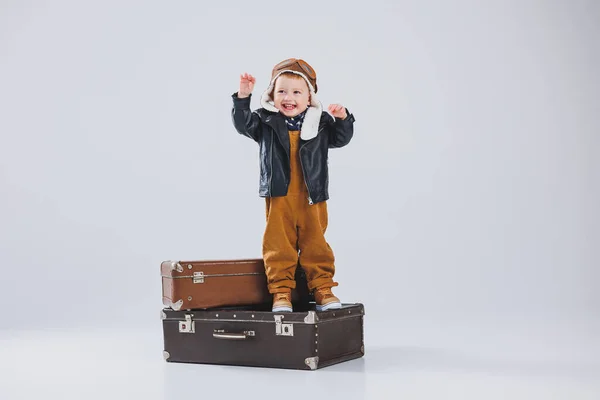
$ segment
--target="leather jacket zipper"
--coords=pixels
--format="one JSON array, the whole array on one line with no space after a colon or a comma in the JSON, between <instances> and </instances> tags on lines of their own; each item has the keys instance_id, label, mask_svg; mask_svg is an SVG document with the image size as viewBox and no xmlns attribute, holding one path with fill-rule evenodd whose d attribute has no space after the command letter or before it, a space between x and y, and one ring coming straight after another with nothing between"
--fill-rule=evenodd
<instances>
[{"instance_id":1,"label":"leather jacket zipper","mask_svg":"<svg viewBox=\"0 0 600 400\"><path fill-rule=\"evenodd\" d=\"M271 136L270 149L269 151L270 155L270 159L269 157L270 164L270 168L269 187L269 196L273 196L272 189L273 169L272 170L273 147L274 135Z\"/></svg>"},{"instance_id":2,"label":"leather jacket zipper","mask_svg":"<svg viewBox=\"0 0 600 400\"><path fill-rule=\"evenodd\" d=\"M308 194L308 201L310 205L314 205L313 204L312 198L310 192L310 188L306 179L306 175L302 161L302 159L301 154L302 150L306 144L305 142L305 144L301 146L299 151L300 153L300 162L302 169L304 181L307 188Z\"/></svg>"}]
</instances>

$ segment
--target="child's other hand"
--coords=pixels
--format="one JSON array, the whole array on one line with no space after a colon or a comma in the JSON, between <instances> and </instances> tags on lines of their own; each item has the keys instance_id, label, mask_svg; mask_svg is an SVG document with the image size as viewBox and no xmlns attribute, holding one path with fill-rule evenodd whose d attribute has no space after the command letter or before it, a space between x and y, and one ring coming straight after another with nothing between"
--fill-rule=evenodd
<instances>
[{"instance_id":1,"label":"child's other hand","mask_svg":"<svg viewBox=\"0 0 600 400\"><path fill-rule=\"evenodd\" d=\"M240 87L238 93L238 97L240 98L244 98L249 97L252 92L253 91L256 80L253 76L247 73L245 73L240 76Z\"/></svg>"},{"instance_id":2,"label":"child's other hand","mask_svg":"<svg viewBox=\"0 0 600 400\"><path fill-rule=\"evenodd\" d=\"M330 104L328 108L329 112L336 118L342 119L342 120L346 118L347 116L346 108L343 106L339 104Z\"/></svg>"}]
</instances>

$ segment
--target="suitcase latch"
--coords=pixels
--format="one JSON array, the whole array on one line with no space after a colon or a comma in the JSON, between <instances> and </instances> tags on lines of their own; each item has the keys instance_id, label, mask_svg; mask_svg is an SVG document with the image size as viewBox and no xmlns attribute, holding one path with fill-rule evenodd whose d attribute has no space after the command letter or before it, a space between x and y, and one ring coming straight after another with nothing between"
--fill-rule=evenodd
<instances>
[{"instance_id":1,"label":"suitcase latch","mask_svg":"<svg viewBox=\"0 0 600 400\"><path fill-rule=\"evenodd\" d=\"M185 321L179 321L179 332L182 333L194 333L195 331L195 321L192 320L191 315L187 314L185 316Z\"/></svg>"},{"instance_id":2,"label":"suitcase latch","mask_svg":"<svg viewBox=\"0 0 600 400\"><path fill-rule=\"evenodd\" d=\"M293 336L293 324L289 323L282 323L282 321L283 315L276 315L274 316L275 320L275 325L276 335L279 336Z\"/></svg>"},{"instance_id":3,"label":"suitcase latch","mask_svg":"<svg viewBox=\"0 0 600 400\"><path fill-rule=\"evenodd\" d=\"M200 272L194 272L193 275L193 283L204 283L204 274L201 270Z\"/></svg>"}]
</instances>

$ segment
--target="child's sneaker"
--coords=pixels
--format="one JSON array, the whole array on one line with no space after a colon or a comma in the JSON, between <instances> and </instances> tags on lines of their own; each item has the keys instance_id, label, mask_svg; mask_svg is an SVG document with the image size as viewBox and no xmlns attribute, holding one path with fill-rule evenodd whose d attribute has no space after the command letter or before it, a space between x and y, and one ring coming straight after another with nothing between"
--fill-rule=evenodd
<instances>
[{"instance_id":1,"label":"child's sneaker","mask_svg":"<svg viewBox=\"0 0 600 400\"><path fill-rule=\"evenodd\" d=\"M316 289L314 293L317 311L326 311L332 309L337 309L341 308L341 303L339 299L332 294L331 288L324 288Z\"/></svg>"},{"instance_id":2,"label":"child's sneaker","mask_svg":"<svg viewBox=\"0 0 600 400\"><path fill-rule=\"evenodd\" d=\"M273 297L273 301L272 312L293 312L291 300L291 291L289 292L274 293Z\"/></svg>"}]
</instances>

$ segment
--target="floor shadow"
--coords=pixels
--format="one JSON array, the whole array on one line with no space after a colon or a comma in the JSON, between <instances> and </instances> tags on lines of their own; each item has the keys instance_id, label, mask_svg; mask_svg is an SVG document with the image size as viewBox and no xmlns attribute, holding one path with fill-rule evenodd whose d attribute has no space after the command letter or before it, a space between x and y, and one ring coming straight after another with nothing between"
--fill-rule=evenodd
<instances>
[{"instance_id":1,"label":"floor shadow","mask_svg":"<svg viewBox=\"0 0 600 400\"><path fill-rule=\"evenodd\" d=\"M425 371L429 372L486 373L491 375L512 376L540 377L549 378L554 377L599 380L600 376L600 361L592 363L588 361L554 362L530 359L513 359L463 353L457 350L419 347L395 347L391 346L367 348L363 360L364 364L362 368L368 373L379 372L390 372L394 371L403 372Z\"/></svg>"},{"instance_id":2,"label":"floor shadow","mask_svg":"<svg viewBox=\"0 0 600 400\"><path fill-rule=\"evenodd\" d=\"M365 371L365 360L362 356L361 358L354 359L335 364L324 367L317 371L330 372L338 372L361 373Z\"/></svg>"}]
</instances>

